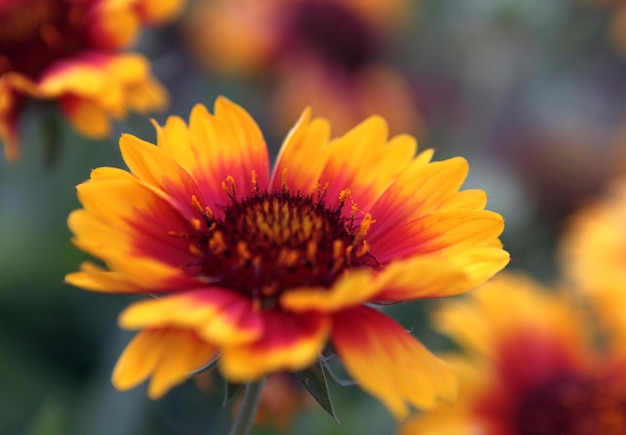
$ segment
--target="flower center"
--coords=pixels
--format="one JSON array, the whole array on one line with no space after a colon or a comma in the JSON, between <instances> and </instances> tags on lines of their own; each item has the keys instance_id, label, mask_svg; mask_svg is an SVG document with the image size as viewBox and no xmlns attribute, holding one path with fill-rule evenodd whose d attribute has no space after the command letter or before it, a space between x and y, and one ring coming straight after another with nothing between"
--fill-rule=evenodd
<instances>
[{"instance_id":1,"label":"flower center","mask_svg":"<svg viewBox=\"0 0 626 435\"><path fill-rule=\"evenodd\" d=\"M626 394L622 389L623 384L614 382L608 379L591 379L568 377L542 386L533 391L527 396L522 405L518 417L519 435L549 435L557 433L579 435L593 434L614 435L626 433Z\"/></svg>"},{"instance_id":2,"label":"flower center","mask_svg":"<svg viewBox=\"0 0 626 435\"><path fill-rule=\"evenodd\" d=\"M379 264L370 253L364 237L373 220L366 214L359 224L355 224L356 207L352 207L352 218L342 217L342 211L350 192L346 190L341 194L339 208L332 210L325 205L323 191L316 195L297 193L293 194L285 189L278 192L254 192L249 196L236 200L233 191L229 194L231 201L224 209L224 218L214 219L211 210L203 210L199 203L194 199L197 210L202 213L209 230L199 230L199 236L192 243L191 249L201 260L190 270L199 280L235 290L260 302L263 308L276 306L281 291L302 286L319 286L328 287L347 269L362 267L378 268Z\"/></svg>"},{"instance_id":3,"label":"flower center","mask_svg":"<svg viewBox=\"0 0 626 435\"><path fill-rule=\"evenodd\" d=\"M0 74L9 71L17 71L35 80L45 68L54 60L71 56L85 46L88 40L87 33L86 7L79 2L74 6L65 1L37 0L19 0L0 3Z\"/></svg>"},{"instance_id":4,"label":"flower center","mask_svg":"<svg viewBox=\"0 0 626 435\"><path fill-rule=\"evenodd\" d=\"M297 52L304 50L309 50L320 56L325 60L350 72L361 68L371 61L374 56L376 39L373 29L355 12L335 1L306 1L298 2L290 8L287 14L287 22L282 51Z\"/></svg>"}]
</instances>

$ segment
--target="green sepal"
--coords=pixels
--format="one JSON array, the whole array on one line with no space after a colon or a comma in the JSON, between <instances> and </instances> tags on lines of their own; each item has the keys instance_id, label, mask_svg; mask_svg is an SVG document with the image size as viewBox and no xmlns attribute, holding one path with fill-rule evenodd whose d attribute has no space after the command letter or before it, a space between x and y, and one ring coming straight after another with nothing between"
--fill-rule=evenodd
<instances>
[{"instance_id":1,"label":"green sepal","mask_svg":"<svg viewBox=\"0 0 626 435\"><path fill-rule=\"evenodd\" d=\"M190 372L190 375L193 376L197 375L212 369L216 367L219 359L219 355L216 355L213 360L212 360L206 365Z\"/></svg>"},{"instance_id":2,"label":"green sepal","mask_svg":"<svg viewBox=\"0 0 626 435\"><path fill-rule=\"evenodd\" d=\"M225 394L223 404L224 407L231 401L237 397L237 396L242 390L245 384L233 383L225 379Z\"/></svg>"},{"instance_id":3,"label":"green sepal","mask_svg":"<svg viewBox=\"0 0 626 435\"><path fill-rule=\"evenodd\" d=\"M334 412L325 372L322 363L318 359L317 363L306 369L296 372L298 378L307 390L330 416L338 422L340 422Z\"/></svg>"}]
</instances>

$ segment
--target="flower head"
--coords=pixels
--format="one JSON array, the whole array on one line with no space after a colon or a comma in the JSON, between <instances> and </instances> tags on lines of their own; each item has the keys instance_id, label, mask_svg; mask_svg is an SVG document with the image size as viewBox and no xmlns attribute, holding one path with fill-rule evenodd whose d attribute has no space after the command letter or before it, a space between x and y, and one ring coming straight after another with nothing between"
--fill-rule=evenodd
<instances>
[{"instance_id":1,"label":"flower head","mask_svg":"<svg viewBox=\"0 0 626 435\"><path fill-rule=\"evenodd\" d=\"M403 0L380 2L357 0L266 0L212 0L196 2L188 24L189 42L200 61L210 69L229 74L261 73L272 77L274 84L269 105L275 121L280 128L291 125L298 117L303 106L310 105L316 108L316 112L331 120L335 131L343 133L363 119L375 113L385 115L393 132L408 131L418 134L422 130L421 117L415 103L415 93L404 75L384 61L391 34L397 31L406 17L407 2Z\"/></svg>"},{"instance_id":2,"label":"flower head","mask_svg":"<svg viewBox=\"0 0 626 435\"><path fill-rule=\"evenodd\" d=\"M579 291L588 300L600 319L605 332L613 336L612 345L621 348L621 352L626 352L626 304L624 300L626 284L626 229L624 223L626 216L626 180L618 179L612 183L606 194L583 207L571 216L560 248L563 269L572 286Z\"/></svg>"},{"instance_id":3,"label":"flower head","mask_svg":"<svg viewBox=\"0 0 626 435\"><path fill-rule=\"evenodd\" d=\"M151 376L149 395L156 399L219 354L219 371L234 383L250 382L277 371L301 371L316 362L321 352L331 347L360 386L383 401L398 418L406 415L409 406L432 407L437 397L452 398L455 384L447 368L407 332L378 308L380 304L463 293L483 282L505 266L509 258L497 238L504 228L502 216L485 210L486 194L478 190L459 191L469 167L463 158L431 163L432 150L416 155L416 141L407 134L388 139L385 120L373 116L339 138L331 139L329 122L305 112L286 139L271 172L265 140L255 122L240 106L218 97L213 115L199 104L192 111L188 125L179 117L171 116L163 127L157 126L157 147L127 134L120 139L121 152L131 172L113 168L94 169L90 180L77 187L82 208L70 214L69 223L77 246L105 262L105 269L88 261L65 279L74 285L95 291L151 294L159 297L133 303L118 318L122 328L140 331L121 356L112 378L116 388L129 389Z\"/></svg>"},{"instance_id":4,"label":"flower head","mask_svg":"<svg viewBox=\"0 0 626 435\"><path fill-rule=\"evenodd\" d=\"M128 109L144 111L162 107L166 100L166 92L151 75L148 63L142 56L120 53L119 49L133 41L141 24L159 21L176 12L183 3L179 0L168 0L161 2L151 2L143 0L10 0L0 3L0 137L5 143L5 155L11 161L19 156L19 143L17 125L26 97L56 101L75 129L88 137L106 137L109 129L109 118L123 117Z\"/></svg>"},{"instance_id":5,"label":"flower head","mask_svg":"<svg viewBox=\"0 0 626 435\"><path fill-rule=\"evenodd\" d=\"M624 360L621 355L597 348L589 333L590 328L582 311L562 294L547 291L525 276L501 274L471 294L470 299L445 304L436 315L437 325L467 352L463 355L453 355L447 358L458 374L460 387L459 400L450 406L442 405L438 410L415 417L404 425L402 434L479 433L492 435L537 434L622 434L626 429L626 377L622 369Z\"/></svg>"}]
</instances>

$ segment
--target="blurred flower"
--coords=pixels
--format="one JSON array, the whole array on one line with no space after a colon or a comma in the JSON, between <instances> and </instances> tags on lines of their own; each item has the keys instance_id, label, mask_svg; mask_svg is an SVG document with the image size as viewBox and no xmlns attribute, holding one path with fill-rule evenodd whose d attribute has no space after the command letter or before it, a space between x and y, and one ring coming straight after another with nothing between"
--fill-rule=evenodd
<instances>
[{"instance_id":1,"label":"blurred flower","mask_svg":"<svg viewBox=\"0 0 626 435\"><path fill-rule=\"evenodd\" d=\"M622 302L626 293L626 223L626 179L620 179L612 183L608 193L583 207L571 217L561 246L562 266L572 285L582 292L599 315L606 332L616 336L612 343L626 343L626 304Z\"/></svg>"},{"instance_id":2,"label":"blurred flower","mask_svg":"<svg viewBox=\"0 0 626 435\"><path fill-rule=\"evenodd\" d=\"M501 274L471 294L469 299L446 304L436 315L437 326L468 352L464 356L456 355L447 359L459 374L460 396L457 402L411 419L402 427L403 434L544 434L623 434L626 429L626 379L622 356L596 348L589 334L590 327L581 311L563 295L547 291L523 275Z\"/></svg>"},{"instance_id":3,"label":"blurred flower","mask_svg":"<svg viewBox=\"0 0 626 435\"><path fill-rule=\"evenodd\" d=\"M167 98L165 90L151 75L148 62L141 55L120 53L119 49L133 42L141 24L162 21L179 10L184 2L180 0L168 0L161 2L138 0L5 0L0 2L0 139L4 141L6 158L13 161L19 157L20 149L18 123L26 97L56 101L74 128L82 134L94 138L103 138L109 133L109 118L124 118L128 109L144 112L165 106Z\"/></svg>"},{"instance_id":4,"label":"blurred flower","mask_svg":"<svg viewBox=\"0 0 626 435\"><path fill-rule=\"evenodd\" d=\"M317 112L331 120L336 131L343 133L365 117L377 113L389 120L392 131L407 131L418 133L421 129L421 120L408 82L402 75L381 60L390 51L387 39L406 19L406 2L402 0L379 2L367 0L226 0L208 1L196 2L189 21L189 41L198 58L207 68L229 74L270 74L274 81L274 97L270 103L279 127L284 128L296 121L302 106L309 105L316 107Z\"/></svg>"},{"instance_id":5,"label":"blurred flower","mask_svg":"<svg viewBox=\"0 0 626 435\"><path fill-rule=\"evenodd\" d=\"M339 138L330 140L330 122L305 112L287 137L271 174L266 144L257 125L244 109L221 97L216 100L214 116L199 104L191 112L189 126L179 117L170 117L164 127L158 127L158 147L126 134L120 139L120 149L130 172L114 168L94 169L90 180L78 186L78 197L84 208L74 211L68 219L77 246L107 263L104 269L88 261L65 279L70 283L93 291L151 294L161 297L132 304L118 318L122 328L141 331L128 346L114 370L113 383L119 389L130 389L152 375L148 396L156 399L189 377L191 371L209 363L218 353L220 374L234 383L250 382L277 371L297 371L311 366L330 343L357 384L384 402L397 418L407 415L409 405L431 407L439 396L450 400L455 394L454 381L445 365L427 351L412 335L376 308L377 304L446 296L468 291L507 265L508 257L497 238L504 228L502 216L484 209L487 195L481 190L458 191L468 172L467 162L461 158L431 163L432 151L427 150L415 157L416 143L412 136L402 135L389 139L385 120L373 116Z\"/></svg>"},{"instance_id":6,"label":"blurred flower","mask_svg":"<svg viewBox=\"0 0 626 435\"><path fill-rule=\"evenodd\" d=\"M261 395L259 407L253 424L260 426L272 426L281 431L286 432L292 424L294 418L301 410L310 408L314 406L314 399L303 386L294 374L284 372L272 374L268 378ZM206 395L214 395L216 384L214 370L206 370L194 376L194 380L199 389ZM233 409L234 414L239 413L240 400Z\"/></svg>"},{"instance_id":7,"label":"blurred flower","mask_svg":"<svg viewBox=\"0 0 626 435\"><path fill-rule=\"evenodd\" d=\"M264 426L272 426L280 431L285 432L289 429L296 415L303 409L313 406L313 399L294 375L290 373L278 373L269 377L263 390L259 407L254 423L255 425Z\"/></svg>"}]
</instances>

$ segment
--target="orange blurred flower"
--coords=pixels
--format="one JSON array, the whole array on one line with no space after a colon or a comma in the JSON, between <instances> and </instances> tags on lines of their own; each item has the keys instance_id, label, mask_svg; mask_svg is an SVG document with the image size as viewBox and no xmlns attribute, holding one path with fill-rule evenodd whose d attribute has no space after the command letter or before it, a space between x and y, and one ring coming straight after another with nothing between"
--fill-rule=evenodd
<instances>
[{"instance_id":1,"label":"orange blurred flower","mask_svg":"<svg viewBox=\"0 0 626 435\"><path fill-rule=\"evenodd\" d=\"M0 138L5 144L5 154L8 161L19 158L20 144L17 124L27 97L55 101L75 129L88 137L103 138L109 133L109 118L123 118L129 109L141 112L164 107L167 100L166 92L151 75L148 62L141 55L121 53L119 49L133 42L141 24L159 22L176 13L182 7L182 0L168 0L161 2L142 0L2 0L0 4Z\"/></svg>"},{"instance_id":2,"label":"orange blurred flower","mask_svg":"<svg viewBox=\"0 0 626 435\"><path fill-rule=\"evenodd\" d=\"M268 377L261 396L259 408L255 417L254 424L260 426L272 426L283 432L287 432L297 414L304 409L314 406L314 399L304 388L296 376L290 373L277 373Z\"/></svg>"},{"instance_id":3,"label":"orange blurred flower","mask_svg":"<svg viewBox=\"0 0 626 435\"><path fill-rule=\"evenodd\" d=\"M270 107L281 130L294 123L304 105L312 105L320 115L329 118L338 133L343 133L365 117L374 114L380 114L388 120L393 132L409 131L415 134L421 132L421 118L416 107L413 93L405 77L382 60L390 49L390 34L398 30L406 20L407 1L399 0L385 2L365 0L206 0L196 3L189 20L189 40L198 58L207 68L227 74L269 74L273 79L274 87Z\"/></svg>"},{"instance_id":4,"label":"orange blurred flower","mask_svg":"<svg viewBox=\"0 0 626 435\"><path fill-rule=\"evenodd\" d=\"M501 274L469 295L469 299L447 303L436 314L437 325L467 352L446 358L460 377L460 399L452 405L443 405L435 411L416 416L403 425L401 434L481 434L490 435L543 434L616 435L626 433L626 375L623 370L624 355L598 347L590 334L592 325L576 305L563 294L548 291L525 276Z\"/></svg>"},{"instance_id":5,"label":"orange blurred flower","mask_svg":"<svg viewBox=\"0 0 626 435\"><path fill-rule=\"evenodd\" d=\"M150 377L149 396L156 399L189 377L191 372L219 356L218 370L233 383L249 383L274 372L303 370L317 362L321 351L331 345L356 383L383 402L398 419L407 415L410 406L431 407L439 396L451 401L455 394L455 382L447 368L400 325L380 311L379 304L464 293L488 279L507 264L509 258L498 238L504 227L502 216L486 210L486 193L478 190L459 191L469 169L466 160L459 158L431 163L432 150L416 153L416 139L405 134L389 138L387 124L381 117L371 117L344 135L331 140L329 122L306 111L287 137L271 171L267 148L258 126L245 110L224 98L217 98L213 115L201 104L192 109L189 124L174 116L158 129L157 147L127 134L120 139L120 149L130 172L114 168L94 169L90 180L77 187L82 208L73 212L68 221L77 246L105 262L106 269L86 261L78 272L67 275L67 282L86 289L105 292L150 294L163 296L134 303L119 316L120 327L140 331L122 354L112 376L115 387L128 390Z\"/></svg>"},{"instance_id":6,"label":"orange blurred flower","mask_svg":"<svg viewBox=\"0 0 626 435\"><path fill-rule=\"evenodd\" d=\"M605 332L614 337L613 344L621 344L622 351L626 351L626 313L626 306L623 302L626 286L626 203L626 179L618 179L613 182L605 195L593 200L571 216L561 246L562 266L572 286L581 292L590 303L600 318Z\"/></svg>"}]
</instances>

